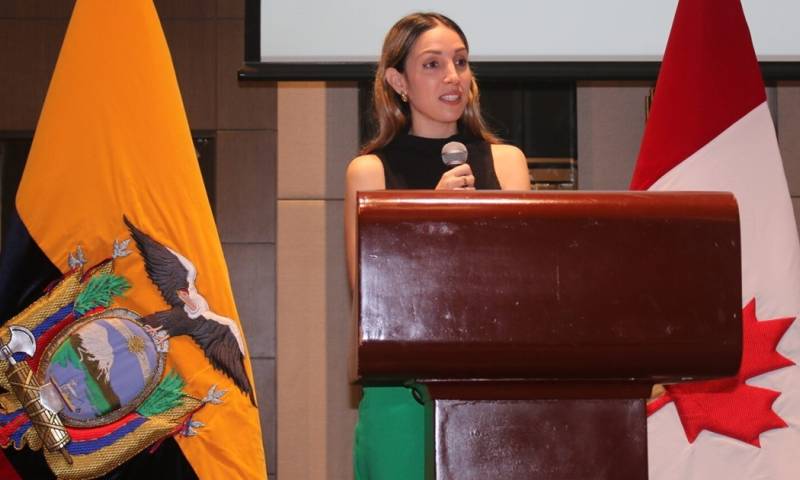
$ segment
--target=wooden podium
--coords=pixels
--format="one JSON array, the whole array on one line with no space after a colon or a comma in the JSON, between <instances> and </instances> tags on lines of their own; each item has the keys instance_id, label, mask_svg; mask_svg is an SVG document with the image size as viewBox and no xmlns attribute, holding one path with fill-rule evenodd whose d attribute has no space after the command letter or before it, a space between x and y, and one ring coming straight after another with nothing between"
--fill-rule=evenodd
<instances>
[{"instance_id":1,"label":"wooden podium","mask_svg":"<svg viewBox=\"0 0 800 480\"><path fill-rule=\"evenodd\" d=\"M428 416L427 477L439 480L500 479L647 479L646 401L653 384L735 375L741 359L741 278L738 210L733 195L722 193L631 193L547 192L543 193L383 191L358 194L357 375L362 383L421 383Z\"/></svg>"}]
</instances>

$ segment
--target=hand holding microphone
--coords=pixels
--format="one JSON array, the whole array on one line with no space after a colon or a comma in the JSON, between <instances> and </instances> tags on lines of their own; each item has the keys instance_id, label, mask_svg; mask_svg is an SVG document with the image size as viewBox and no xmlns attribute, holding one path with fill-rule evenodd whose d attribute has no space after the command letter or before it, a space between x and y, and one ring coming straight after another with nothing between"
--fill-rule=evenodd
<instances>
[{"instance_id":1,"label":"hand holding microphone","mask_svg":"<svg viewBox=\"0 0 800 480\"><path fill-rule=\"evenodd\" d=\"M455 189L464 190L475 190L474 184L475 180L471 168L466 162L468 154L467 148L463 143L457 142L449 142L443 146L441 153L444 164L452 168L443 174L439 182L436 187L437 190Z\"/></svg>"}]
</instances>

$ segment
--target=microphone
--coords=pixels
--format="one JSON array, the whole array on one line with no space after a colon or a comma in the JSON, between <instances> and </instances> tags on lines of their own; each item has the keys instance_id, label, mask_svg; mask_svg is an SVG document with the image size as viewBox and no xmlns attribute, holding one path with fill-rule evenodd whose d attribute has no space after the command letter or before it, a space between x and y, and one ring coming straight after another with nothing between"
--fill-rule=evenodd
<instances>
[{"instance_id":1,"label":"microphone","mask_svg":"<svg viewBox=\"0 0 800 480\"><path fill-rule=\"evenodd\" d=\"M468 154L467 148L462 142L453 141L444 145L441 151L442 160L447 167L453 168L466 162Z\"/></svg>"}]
</instances>

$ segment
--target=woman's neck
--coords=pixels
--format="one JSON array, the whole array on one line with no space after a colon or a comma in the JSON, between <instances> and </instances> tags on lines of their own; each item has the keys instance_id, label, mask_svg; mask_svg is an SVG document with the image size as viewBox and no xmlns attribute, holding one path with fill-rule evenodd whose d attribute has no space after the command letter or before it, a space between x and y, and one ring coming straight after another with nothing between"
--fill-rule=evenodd
<instances>
[{"instance_id":1,"label":"woman's neck","mask_svg":"<svg viewBox=\"0 0 800 480\"><path fill-rule=\"evenodd\" d=\"M436 138L448 138L458 133L458 128L456 123L451 124L421 125L412 123L411 127L408 134L418 137L435 139Z\"/></svg>"}]
</instances>

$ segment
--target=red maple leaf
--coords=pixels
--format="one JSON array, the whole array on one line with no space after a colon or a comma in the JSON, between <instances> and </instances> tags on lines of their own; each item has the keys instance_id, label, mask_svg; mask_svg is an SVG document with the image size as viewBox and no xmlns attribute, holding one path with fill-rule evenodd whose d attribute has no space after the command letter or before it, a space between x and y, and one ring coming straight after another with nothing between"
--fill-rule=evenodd
<instances>
[{"instance_id":1,"label":"red maple leaf","mask_svg":"<svg viewBox=\"0 0 800 480\"><path fill-rule=\"evenodd\" d=\"M772 410L772 405L781 392L746 384L746 379L795 364L776 351L777 344L796 318L791 317L760 321L756 317L756 303L754 298L743 309L743 354L740 368L737 376L708 381L689 382L665 386L665 394L648 405L648 416L670 402L674 402L688 440L692 444L702 430L709 430L760 447L759 434L771 429L786 427L786 423Z\"/></svg>"}]
</instances>

